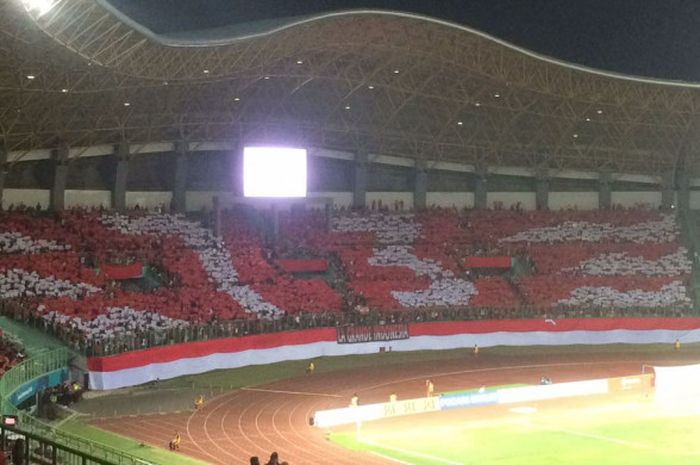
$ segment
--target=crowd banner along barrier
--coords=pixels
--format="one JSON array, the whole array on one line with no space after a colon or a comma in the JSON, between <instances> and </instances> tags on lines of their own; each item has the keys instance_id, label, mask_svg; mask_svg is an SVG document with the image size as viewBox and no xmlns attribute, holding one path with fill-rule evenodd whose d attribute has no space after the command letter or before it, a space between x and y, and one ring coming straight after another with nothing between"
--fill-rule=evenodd
<instances>
[{"instance_id":1,"label":"crowd banner along barrier","mask_svg":"<svg viewBox=\"0 0 700 465\"><path fill-rule=\"evenodd\" d=\"M410 336L408 324L401 323L401 324L374 325L372 326L344 326L336 328L337 334L337 343L343 344L390 341L408 339Z\"/></svg>"},{"instance_id":2,"label":"crowd banner along barrier","mask_svg":"<svg viewBox=\"0 0 700 465\"><path fill-rule=\"evenodd\" d=\"M394 352L426 350L446 350L478 346L484 349L495 346L566 345L584 344L589 345L620 343L633 344L672 344L678 338L684 343L700 342L700 318L572 318L553 320L538 319L522 320L485 320L412 323L408 326L380 325L373 327L344 327L340 330L329 327L241 336L156 347L109 356L88 358L88 364L91 389L113 389L215 370L267 364L285 361L310 359L325 356L339 356L377 353L384 347Z\"/></svg>"}]
</instances>

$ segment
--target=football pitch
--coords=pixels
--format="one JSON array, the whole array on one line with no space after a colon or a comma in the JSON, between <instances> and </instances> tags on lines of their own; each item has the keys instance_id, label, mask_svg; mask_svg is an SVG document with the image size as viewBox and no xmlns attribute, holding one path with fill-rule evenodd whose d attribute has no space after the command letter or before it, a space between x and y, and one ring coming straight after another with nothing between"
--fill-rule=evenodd
<instances>
[{"instance_id":1,"label":"football pitch","mask_svg":"<svg viewBox=\"0 0 700 465\"><path fill-rule=\"evenodd\" d=\"M524 406L505 411L491 412L486 408L421 415L401 422L380 422L364 425L359 434L354 431L341 431L330 434L330 440L348 448L382 456L396 462L413 465L564 465L688 465L700 463L700 415L688 415L687 409L675 408L673 412L659 408L651 402L642 403L636 401L594 405L569 409L565 403L559 402L557 408Z\"/></svg>"}]
</instances>

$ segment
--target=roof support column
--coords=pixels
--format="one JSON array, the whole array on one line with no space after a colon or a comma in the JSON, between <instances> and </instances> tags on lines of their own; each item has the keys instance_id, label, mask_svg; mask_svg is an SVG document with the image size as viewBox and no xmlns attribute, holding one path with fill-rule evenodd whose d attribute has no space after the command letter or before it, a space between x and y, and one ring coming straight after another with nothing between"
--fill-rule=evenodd
<instances>
[{"instance_id":1,"label":"roof support column","mask_svg":"<svg viewBox=\"0 0 700 465\"><path fill-rule=\"evenodd\" d=\"M549 171L547 167L538 167L535 174L536 178L535 187L535 200L537 210L548 210L549 206L549 190L550 184Z\"/></svg>"},{"instance_id":2,"label":"roof support column","mask_svg":"<svg viewBox=\"0 0 700 465\"><path fill-rule=\"evenodd\" d=\"M3 194L5 181L9 168L7 163L8 155L8 150L4 144L0 143L0 211L4 210L3 209Z\"/></svg>"},{"instance_id":3,"label":"roof support column","mask_svg":"<svg viewBox=\"0 0 700 465\"><path fill-rule=\"evenodd\" d=\"M476 209L487 209L488 178L488 168L483 162L476 165L475 176L474 205Z\"/></svg>"},{"instance_id":4,"label":"roof support column","mask_svg":"<svg viewBox=\"0 0 700 465\"><path fill-rule=\"evenodd\" d=\"M599 173L599 209L610 209L612 205L611 195L612 189L612 177L609 171L606 170Z\"/></svg>"},{"instance_id":5,"label":"roof support column","mask_svg":"<svg viewBox=\"0 0 700 465\"><path fill-rule=\"evenodd\" d=\"M678 190L677 199L677 206L681 212L687 212L690 208L690 180L686 170L680 170L677 175Z\"/></svg>"},{"instance_id":6,"label":"roof support column","mask_svg":"<svg viewBox=\"0 0 700 465\"><path fill-rule=\"evenodd\" d=\"M675 178L675 174L674 170L670 170L663 173L661 181L661 208L665 210L669 210L674 207L675 201L675 191L674 187Z\"/></svg>"},{"instance_id":7,"label":"roof support column","mask_svg":"<svg viewBox=\"0 0 700 465\"><path fill-rule=\"evenodd\" d=\"M353 207L362 209L366 207L367 172L368 157L368 153L366 149L362 148L355 153L354 179L353 192Z\"/></svg>"},{"instance_id":8,"label":"roof support column","mask_svg":"<svg viewBox=\"0 0 700 465\"><path fill-rule=\"evenodd\" d=\"M121 142L115 146L114 155L117 160L116 170L114 184L112 188L112 208L120 212L126 211L126 194L128 174L128 160L130 152L130 148L128 142Z\"/></svg>"},{"instance_id":9,"label":"roof support column","mask_svg":"<svg viewBox=\"0 0 700 465\"><path fill-rule=\"evenodd\" d=\"M188 143L185 141L180 141L175 144L175 154L176 152L175 164L174 183L172 195L172 208L177 212L185 212L186 208L186 193L187 171L187 163Z\"/></svg>"},{"instance_id":10,"label":"roof support column","mask_svg":"<svg viewBox=\"0 0 700 465\"><path fill-rule=\"evenodd\" d=\"M413 202L415 210L422 210L426 208L427 198L427 168L425 160L416 160L415 165L415 178Z\"/></svg>"},{"instance_id":11,"label":"roof support column","mask_svg":"<svg viewBox=\"0 0 700 465\"><path fill-rule=\"evenodd\" d=\"M67 181L68 169L68 163L69 151L68 147L63 146L53 151L54 172L53 183L50 193L50 209L55 212L59 212L65 209L65 190Z\"/></svg>"}]
</instances>

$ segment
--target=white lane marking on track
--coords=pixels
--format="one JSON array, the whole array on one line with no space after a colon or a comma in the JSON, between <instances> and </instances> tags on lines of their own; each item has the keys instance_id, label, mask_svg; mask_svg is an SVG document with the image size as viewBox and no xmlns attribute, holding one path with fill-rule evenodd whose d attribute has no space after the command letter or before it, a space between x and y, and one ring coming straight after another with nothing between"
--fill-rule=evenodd
<instances>
[{"instance_id":1,"label":"white lane marking on track","mask_svg":"<svg viewBox=\"0 0 700 465\"><path fill-rule=\"evenodd\" d=\"M239 389L242 391L248 391L270 393L286 394L291 395L311 396L326 397L338 398L345 397L337 394L320 393L296 391L280 390L246 387L244 387Z\"/></svg>"},{"instance_id":2,"label":"white lane marking on track","mask_svg":"<svg viewBox=\"0 0 700 465\"><path fill-rule=\"evenodd\" d=\"M406 455L408 455L419 458L427 459L437 463L440 463L450 465L465 465L461 462L457 462L435 456L414 451L406 450L401 448L379 444L369 440L365 439L360 439L359 442L367 444L372 446L394 451Z\"/></svg>"}]
</instances>

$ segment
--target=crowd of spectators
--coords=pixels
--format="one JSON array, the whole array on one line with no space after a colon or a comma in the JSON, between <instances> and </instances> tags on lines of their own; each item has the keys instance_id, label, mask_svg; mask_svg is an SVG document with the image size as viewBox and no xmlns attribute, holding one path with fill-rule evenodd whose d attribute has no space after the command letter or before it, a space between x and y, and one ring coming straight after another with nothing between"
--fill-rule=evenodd
<instances>
[{"instance_id":1,"label":"crowd of spectators","mask_svg":"<svg viewBox=\"0 0 700 465\"><path fill-rule=\"evenodd\" d=\"M24 360L24 356L18 343L10 340L0 331L0 378L6 372Z\"/></svg>"},{"instance_id":2,"label":"crowd of spectators","mask_svg":"<svg viewBox=\"0 0 700 465\"><path fill-rule=\"evenodd\" d=\"M142 211L119 214L102 211L71 210L59 215L13 212L0 214L0 287L4 312L46 329L88 353L110 353L162 344L301 327L440 319L512 318L547 315L676 314L692 306L686 288L692 264L680 242L677 224L672 216L649 210L626 210L586 212L456 211L439 209L417 213L341 212L326 218L322 212L294 212L280 218L280 239L272 243L265 227L240 212L224 212L220 238L196 220L175 214ZM100 272L100 266L141 263L159 271L160 284L147 290L113 281ZM512 255L527 264L523 273L465 268L466 256ZM331 264L331 271L303 277L284 270L277 260L298 257L324 260Z\"/></svg>"}]
</instances>

